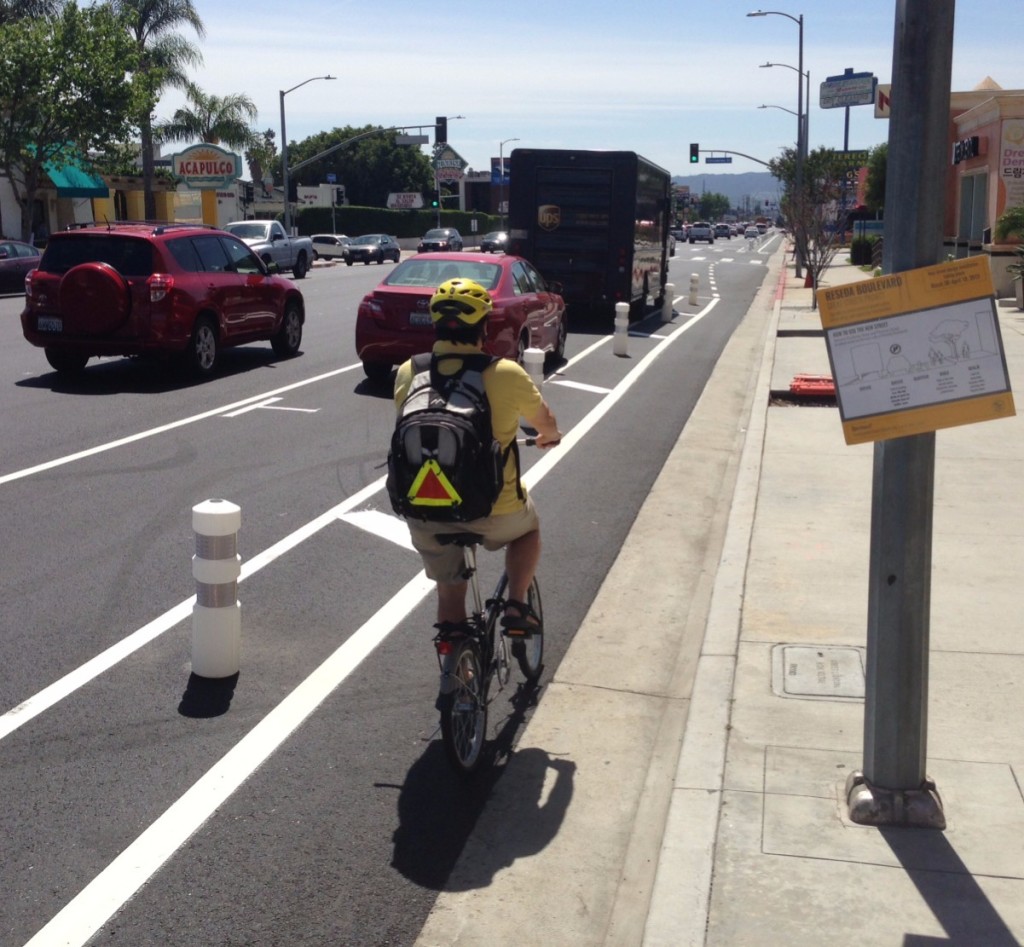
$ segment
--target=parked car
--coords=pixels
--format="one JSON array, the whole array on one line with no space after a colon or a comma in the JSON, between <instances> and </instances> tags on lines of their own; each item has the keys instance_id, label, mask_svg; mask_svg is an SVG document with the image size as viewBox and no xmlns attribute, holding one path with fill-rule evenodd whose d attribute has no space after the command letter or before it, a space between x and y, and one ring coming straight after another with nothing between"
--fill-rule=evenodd
<instances>
[{"instance_id":1,"label":"parked car","mask_svg":"<svg viewBox=\"0 0 1024 947\"><path fill-rule=\"evenodd\" d=\"M0 292L24 292L26 275L32 270L38 266L41 256L41 251L32 245L18 241L10 240L0 240Z\"/></svg>"},{"instance_id":2,"label":"parked car","mask_svg":"<svg viewBox=\"0 0 1024 947\"><path fill-rule=\"evenodd\" d=\"M299 351L305 316L303 296L291 281L270 271L262 259L240 239L214 228L191 224L111 223L84 226L52 234L38 266L26 280L26 305L20 317L24 336L32 344L43 348L48 363L61 374L82 371L90 357L176 352L196 375L207 376L214 371L221 348L267 339L280 357L291 357Z\"/></svg>"},{"instance_id":3,"label":"parked car","mask_svg":"<svg viewBox=\"0 0 1024 947\"><path fill-rule=\"evenodd\" d=\"M436 228L427 231L418 244L417 252L421 253L428 252L447 252L463 250L463 239L456 228Z\"/></svg>"},{"instance_id":4,"label":"parked car","mask_svg":"<svg viewBox=\"0 0 1024 947\"><path fill-rule=\"evenodd\" d=\"M688 241L692 244L698 240L705 241L709 243L713 243L715 239L715 233L710 223L699 221L691 224L689 230Z\"/></svg>"},{"instance_id":5,"label":"parked car","mask_svg":"<svg viewBox=\"0 0 1024 947\"><path fill-rule=\"evenodd\" d=\"M368 234L350 239L348 250L348 254L344 261L350 266L357 262L369 265L372 261L381 264L390 259L397 263L401 257L401 250L396 238L386 234Z\"/></svg>"},{"instance_id":6,"label":"parked car","mask_svg":"<svg viewBox=\"0 0 1024 947\"><path fill-rule=\"evenodd\" d=\"M343 260L347 258L350 238L345 235L333 234L313 234L312 239L314 258L337 259Z\"/></svg>"},{"instance_id":7,"label":"parked car","mask_svg":"<svg viewBox=\"0 0 1024 947\"><path fill-rule=\"evenodd\" d=\"M501 231L495 231L484 234L479 243L481 252L504 252L507 246L508 240L508 236L507 232Z\"/></svg>"},{"instance_id":8,"label":"parked car","mask_svg":"<svg viewBox=\"0 0 1024 947\"><path fill-rule=\"evenodd\" d=\"M540 348L553 359L562 359L567 335L566 309L559 284L547 284L539 272L524 258L507 254L496 257L485 254L457 252L415 255L400 263L358 306L354 344L367 376L373 380L386 380L393 367L415 354L430 351L435 337L428 302L439 284L456 277L469 278L485 286L495 306L488 320L485 350L493 354L520 360L528 347Z\"/></svg>"},{"instance_id":9,"label":"parked car","mask_svg":"<svg viewBox=\"0 0 1024 947\"><path fill-rule=\"evenodd\" d=\"M722 222L716 224L714 228L714 235L717 239L721 237L730 238L733 234L729 224Z\"/></svg>"}]
</instances>

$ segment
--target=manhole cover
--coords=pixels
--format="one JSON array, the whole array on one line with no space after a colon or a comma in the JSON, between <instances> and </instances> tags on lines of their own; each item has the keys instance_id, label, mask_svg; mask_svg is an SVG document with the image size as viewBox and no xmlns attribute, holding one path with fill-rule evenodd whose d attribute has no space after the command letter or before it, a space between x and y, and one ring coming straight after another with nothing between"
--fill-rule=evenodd
<instances>
[{"instance_id":1,"label":"manhole cover","mask_svg":"<svg viewBox=\"0 0 1024 947\"><path fill-rule=\"evenodd\" d=\"M841 700L862 700L865 693L864 649L846 646L780 645L772 647L773 667L772 682L773 692L779 696L793 698Z\"/></svg>"}]
</instances>

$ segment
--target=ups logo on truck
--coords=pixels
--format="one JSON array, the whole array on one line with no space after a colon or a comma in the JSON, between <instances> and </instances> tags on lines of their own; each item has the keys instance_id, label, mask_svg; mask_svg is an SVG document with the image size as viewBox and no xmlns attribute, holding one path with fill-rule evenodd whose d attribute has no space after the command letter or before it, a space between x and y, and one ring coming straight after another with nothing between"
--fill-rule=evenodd
<instances>
[{"instance_id":1,"label":"ups logo on truck","mask_svg":"<svg viewBox=\"0 0 1024 947\"><path fill-rule=\"evenodd\" d=\"M559 205L548 204L538 206L538 224L540 228L546 231L551 231L559 227L561 220L561 212Z\"/></svg>"}]
</instances>

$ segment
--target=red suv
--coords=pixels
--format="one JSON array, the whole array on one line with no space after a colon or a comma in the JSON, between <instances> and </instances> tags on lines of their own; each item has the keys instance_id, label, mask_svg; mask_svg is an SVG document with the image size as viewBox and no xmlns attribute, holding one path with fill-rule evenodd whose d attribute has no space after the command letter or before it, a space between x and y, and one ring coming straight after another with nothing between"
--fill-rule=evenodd
<instances>
[{"instance_id":1,"label":"red suv","mask_svg":"<svg viewBox=\"0 0 1024 947\"><path fill-rule=\"evenodd\" d=\"M204 377L213 373L221 347L268 339L277 355L287 358L298 353L305 318L303 297L291 281L274 274L239 238L213 228L194 224L121 223L92 224L52 234L38 267L26 277L26 306L21 315L23 334L29 342L44 349L48 363L59 372L81 372L91 356L179 352L192 372Z\"/></svg>"}]
</instances>

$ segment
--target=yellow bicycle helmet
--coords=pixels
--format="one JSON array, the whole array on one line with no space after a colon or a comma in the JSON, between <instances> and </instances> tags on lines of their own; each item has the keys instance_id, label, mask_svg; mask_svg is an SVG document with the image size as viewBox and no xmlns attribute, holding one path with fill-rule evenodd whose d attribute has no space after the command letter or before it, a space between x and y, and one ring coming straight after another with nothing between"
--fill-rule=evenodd
<instances>
[{"instance_id":1,"label":"yellow bicycle helmet","mask_svg":"<svg viewBox=\"0 0 1024 947\"><path fill-rule=\"evenodd\" d=\"M475 281L464 278L452 278L440 284L431 299L429 309L433 323L455 326L477 326L488 314L492 308L492 300L486 289Z\"/></svg>"}]
</instances>

